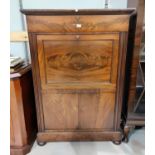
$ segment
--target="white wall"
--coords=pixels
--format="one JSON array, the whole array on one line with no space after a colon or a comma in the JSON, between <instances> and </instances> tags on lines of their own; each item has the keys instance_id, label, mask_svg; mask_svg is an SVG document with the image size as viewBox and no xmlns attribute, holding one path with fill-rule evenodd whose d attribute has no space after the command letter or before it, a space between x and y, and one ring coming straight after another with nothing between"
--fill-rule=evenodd
<instances>
[{"instance_id":1,"label":"white wall","mask_svg":"<svg viewBox=\"0 0 155 155\"><path fill-rule=\"evenodd\" d=\"M71 9L77 9L92 8L96 9L97 8L104 8L105 2L105 0L23 0L23 4L24 8L31 9L29 8L40 9ZM126 8L127 4L127 0L109 0L109 4L110 8Z\"/></svg>"},{"instance_id":2,"label":"white wall","mask_svg":"<svg viewBox=\"0 0 155 155\"><path fill-rule=\"evenodd\" d=\"M99 9L104 8L105 2L105 0L22 0L24 10L25 9ZM11 11L10 19L11 17L11 21L10 30L13 31L23 31L24 29L22 23L22 16L19 10L20 10L19 0L10 0L11 8L10 13ZM19 57L26 58L27 56L27 47L25 43L11 43L11 54L17 56L21 56ZM109 8L126 8L127 6L127 0L109 0Z\"/></svg>"},{"instance_id":3,"label":"white wall","mask_svg":"<svg viewBox=\"0 0 155 155\"><path fill-rule=\"evenodd\" d=\"M123 9L127 8L127 0L109 0L109 8L119 9Z\"/></svg>"}]
</instances>

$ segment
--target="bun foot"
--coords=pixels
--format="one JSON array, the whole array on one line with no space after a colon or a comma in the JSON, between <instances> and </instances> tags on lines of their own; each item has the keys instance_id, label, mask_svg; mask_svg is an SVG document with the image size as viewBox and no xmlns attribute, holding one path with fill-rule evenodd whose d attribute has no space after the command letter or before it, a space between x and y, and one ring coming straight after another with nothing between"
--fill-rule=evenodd
<instances>
[{"instance_id":1,"label":"bun foot","mask_svg":"<svg viewBox=\"0 0 155 155\"><path fill-rule=\"evenodd\" d=\"M121 140L117 140L112 142L116 145L120 145L122 141Z\"/></svg>"},{"instance_id":2,"label":"bun foot","mask_svg":"<svg viewBox=\"0 0 155 155\"><path fill-rule=\"evenodd\" d=\"M123 141L126 143L128 143L129 139L128 140L128 136L124 136Z\"/></svg>"},{"instance_id":3,"label":"bun foot","mask_svg":"<svg viewBox=\"0 0 155 155\"><path fill-rule=\"evenodd\" d=\"M38 142L37 140L37 144L40 146L43 146L47 143L45 142Z\"/></svg>"},{"instance_id":4,"label":"bun foot","mask_svg":"<svg viewBox=\"0 0 155 155\"><path fill-rule=\"evenodd\" d=\"M127 126L127 124L124 128L124 136L122 140L126 143L128 143L129 139L128 136L129 138L129 133L132 127L131 126Z\"/></svg>"}]
</instances>

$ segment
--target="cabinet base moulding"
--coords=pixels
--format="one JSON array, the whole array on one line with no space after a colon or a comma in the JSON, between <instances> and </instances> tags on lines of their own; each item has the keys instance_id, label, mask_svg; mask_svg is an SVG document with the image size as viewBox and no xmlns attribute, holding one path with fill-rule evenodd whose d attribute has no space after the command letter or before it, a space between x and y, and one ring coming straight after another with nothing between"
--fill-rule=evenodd
<instances>
[{"instance_id":1,"label":"cabinet base moulding","mask_svg":"<svg viewBox=\"0 0 155 155\"><path fill-rule=\"evenodd\" d=\"M30 152L31 148L32 148L33 144L29 144L31 145L26 145L22 147L10 147L10 155L25 155Z\"/></svg>"},{"instance_id":2,"label":"cabinet base moulding","mask_svg":"<svg viewBox=\"0 0 155 155\"><path fill-rule=\"evenodd\" d=\"M121 141L122 137L122 133L118 131L119 132L82 132L78 131L80 132L74 131L76 132L51 132L53 133L49 132L43 133L39 132L37 136L37 141L39 142L43 142L60 141L104 141L102 140L107 141Z\"/></svg>"}]
</instances>

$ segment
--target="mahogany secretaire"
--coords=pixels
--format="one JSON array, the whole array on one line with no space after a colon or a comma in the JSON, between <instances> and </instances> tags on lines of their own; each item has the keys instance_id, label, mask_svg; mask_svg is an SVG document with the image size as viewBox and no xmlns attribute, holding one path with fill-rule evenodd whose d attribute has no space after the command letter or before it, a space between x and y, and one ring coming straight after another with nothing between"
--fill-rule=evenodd
<instances>
[{"instance_id":1,"label":"mahogany secretaire","mask_svg":"<svg viewBox=\"0 0 155 155\"><path fill-rule=\"evenodd\" d=\"M126 10L45 10L21 10L26 15L32 61L33 77L34 82L38 124L39 130L37 137L37 140L40 145L50 141L64 141L111 140L117 143L121 143L122 134L120 126L121 111L123 94L126 60L126 52L133 52L127 50L128 42L128 35L132 19L135 20L136 12L132 9Z\"/></svg>"}]
</instances>

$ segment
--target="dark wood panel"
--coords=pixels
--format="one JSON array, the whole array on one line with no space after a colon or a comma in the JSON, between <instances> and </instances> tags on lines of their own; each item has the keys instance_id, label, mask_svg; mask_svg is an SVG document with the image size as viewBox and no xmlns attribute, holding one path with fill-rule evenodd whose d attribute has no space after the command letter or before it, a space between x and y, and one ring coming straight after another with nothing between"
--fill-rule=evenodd
<instances>
[{"instance_id":1,"label":"dark wood panel","mask_svg":"<svg viewBox=\"0 0 155 155\"><path fill-rule=\"evenodd\" d=\"M124 139L127 143L128 141L128 136L130 129L136 126L143 126L145 123L145 116L139 117L142 119L138 120L137 121L137 117L139 114L134 115L135 111L135 109L136 103L135 105L136 95L136 86L138 69L140 53L141 44L142 38L143 28L145 17L144 18L145 10L145 0L128 0L128 8L133 7L137 9L137 15L136 26L134 44L134 48L133 53L130 58L130 62L129 69L130 67L128 78L127 77L128 85L128 91L126 96L127 100L126 102L127 104L125 108L124 109L124 113L126 117L126 124L124 128L124 132L125 134ZM132 25L134 25L133 23ZM130 118L131 117L133 118Z\"/></svg>"},{"instance_id":2,"label":"dark wood panel","mask_svg":"<svg viewBox=\"0 0 155 155\"><path fill-rule=\"evenodd\" d=\"M128 38L128 33L120 33L120 44L119 49L120 47L119 60L118 69L117 84L116 95L115 116L114 115L115 121L115 130L118 130L120 127L121 117L122 116L117 114L120 113L121 115L123 100L124 94L125 80L126 62L127 56L127 52L128 48L127 50Z\"/></svg>"},{"instance_id":3,"label":"dark wood panel","mask_svg":"<svg viewBox=\"0 0 155 155\"><path fill-rule=\"evenodd\" d=\"M90 32L108 32L128 31L129 21L129 15L115 15L110 17L110 19L108 15L98 16L94 15L88 16L90 15L80 16L36 16L30 15L32 16L27 16L27 20L29 24L30 23L28 26L28 31L31 32L41 32L46 33L44 32L60 33L64 33L69 32L67 33L80 32L85 32L83 33ZM48 20L48 24L47 22Z\"/></svg>"},{"instance_id":4,"label":"dark wood panel","mask_svg":"<svg viewBox=\"0 0 155 155\"><path fill-rule=\"evenodd\" d=\"M131 60L131 65L130 78L129 77L130 83L129 87L128 100L128 111L131 112L133 111L134 107L134 102L136 90L136 85L137 73L139 61L139 56L141 43L142 33L144 21L145 4L145 0L138 0L132 1L134 0L129 0L128 5L129 9L130 7L134 7L137 8L137 18L136 29L135 36L134 47L134 51Z\"/></svg>"},{"instance_id":5,"label":"dark wood panel","mask_svg":"<svg viewBox=\"0 0 155 155\"><path fill-rule=\"evenodd\" d=\"M45 130L59 130L66 129L66 130L70 129L74 129L78 128L78 98L77 94L56 94L52 93L54 94L49 94L43 95L43 110L44 114Z\"/></svg>"},{"instance_id":6,"label":"dark wood panel","mask_svg":"<svg viewBox=\"0 0 155 155\"><path fill-rule=\"evenodd\" d=\"M123 12L123 11L114 10L112 15L112 10L108 11L97 11L92 15L93 12L82 11L81 13L65 12L63 16L62 14L57 12L44 11L41 14L41 11L23 11L27 14L29 37L31 50L33 71L33 75L35 86L36 99L38 122L39 127L38 140L40 142L58 140L109 140L120 141L121 137L120 126L121 108L123 100L123 94L127 46L128 32L130 20L136 20L130 16L135 16L135 10Z\"/></svg>"},{"instance_id":7,"label":"dark wood panel","mask_svg":"<svg viewBox=\"0 0 155 155\"><path fill-rule=\"evenodd\" d=\"M133 13L133 9L82 9L76 10L60 9L21 9L21 12L26 15L46 15L44 16L49 15L51 16L56 15L63 15L61 16L70 15L104 15L102 14L107 15L129 15Z\"/></svg>"},{"instance_id":8,"label":"dark wood panel","mask_svg":"<svg viewBox=\"0 0 155 155\"><path fill-rule=\"evenodd\" d=\"M24 155L29 152L36 137L37 127L36 115L35 108L34 95L33 90L33 86L31 70L31 66L30 65L21 68L20 72L12 73L15 75L10 76L10 154L13 155Z\"/></svg>"},{"instance_id":9,"label":"dark wood panel","mask_svg":"<svg viewBox=\"0 0 155 155\"><path fill-rule=\"evenodd\" d=\"M76 41L44 41L44 49L46 65L46 71L47 83L60 82L74 82L81 81L79 82L97 81L101 81L110 82L110 77L112 58L112 41ZM94 52L96 52L96 55L94 55ZM89 52L88 48L90 48Z\"/></svg>"},{"instance_id":10,"label":"dark wood panel","mask_svg":"<svg viewBox=\"0 0 155 155\"><path fill-rule=\"evenodd\" d=\"M69 94L66 93L60 94L60 90L59 93L51 93L44 95L43 94L43 98L44 106L43 104L44 114L45 126L45 130L66 130L81 129L79 130L88 129L99 129L102 131L106 129L113 129L114 122L113 117L114 119L114 109L115 105L114 103L115 99L115 95L112 93L100 93L100 91L92 92L91 94L91 90L87 90L85 93L81 90L78 94L74 92ZM72 101L71 98L75 98Z\"/></svg>"},{"instance_id":11,"label":"dark wood panel","mask_svg":"<svg viewBox=\"0 0 155 155\"><path fill-rule=\"evenodd\" d=\"M97 132L83 131L85 132L80 131L77 131L73 132L52 132L52 135L51 132L42 133L38 133L38 135L37 140L40 141L48 141L46 142L55 141L63 141L61 140L66 141L104 141L102 140L109 141L120 141L122 138L122 136L120 132L105 131L103 132Z\"/></svg>"},{"instance_id":12,"label":"dark wood panel","mask_svg":"<svg viewBox=\"0 0 155 155\"><path fill-rule=\"evenodd\" d=\"M82 129L99 129L103 131L103 130L108 129L106 130L113 129L114 121L114 117L115 99L115 94L113 93L100 93L100 92L98 93L91 94L87 93L83 94L83 93L79 95L79 128Z\"/></svg>"},{"instance_id":13,"label":"dark wood panel","mask_svg":"<svg viewBox=\"0 0 155 155\"><path fill-rule=\"evenodd\" d=\"M38 58L37 49L37 44L36 35L33 35L29 33L29 40L31 41L30 44L31 55L32 61L32 69L33 81L34 85L35 101L36 105L37 117L38 129L39 131L43 131L44 129L44 122L43 115L42 100L41 89L40 82L41 84L39 70L39 66L37 56Z\"/></svg>"},{"instance_id":14,"label":"dark wood panel","mask_svg":"<svg viewBox=\"0 0 155 155\"><path fill-rule=\"evenodd\" d=\"M113 83L114 84L116 83L117 73L118 57L118 53L119 41L118 43L119 36L116 32L115 34L108 34L96 36L97 35L78 35L78 38L76 39L77 36L72 35L62 35L58 36L48 35L37 35L38 41L38 48L39 52L38 59L40 66L40 71L42 82L42 88L45 88L47 85L52 84L59 83L64 85L65 83L72 84L76 82L76 84L80 82L84 84L92 82L91 83L95 82L95 86L97 82L104 82L100 85L105 85Z\"/></svg>"},{"instance_id":15,"label":"dark wood panel","mask_svg":"<svg viewBox=\"0 0 155 155\"><path fill-rule=\"evenodd\" d=\"M14 131L12 117L10 112L10 143L11 145L15 145L15 138Z\"/></svg>"},{"instance_id":16,"label":"dark wood panel","mask_svg":"<svg viewBox=\"0 0 155 155\"><path fill-rule=\"evenodd\" d=\"M36 110L35 104L34 91L32 77L32 73L31 68L30 70L26 72L27 73L23 75L25 76L21 76L20 79L20 85L22 89L22 94L23 108L25 120L25 123L27 135L27 141L29 142L33 141L36 137L36 133L38 129L37 127Z\"/></svg>"},{"instance_id":17,"label":"dark wood panel","mask_svg":"<svg viewBox=\"0 0 155 155\"><path fill-rule=\"evenodd\" d=\"M11 146L17 145L22 147L22 146L27 144L27 135L26 130L25 123L22 122L25 122L24 113L23 108L22 99L20 83L19 79L14 81L10 81L10 101L11 101L10 105L11 121L12 126L11 135L12 133L11 137L14 137L13 144L11 142Z\"/></svg>"}]
</instances>

